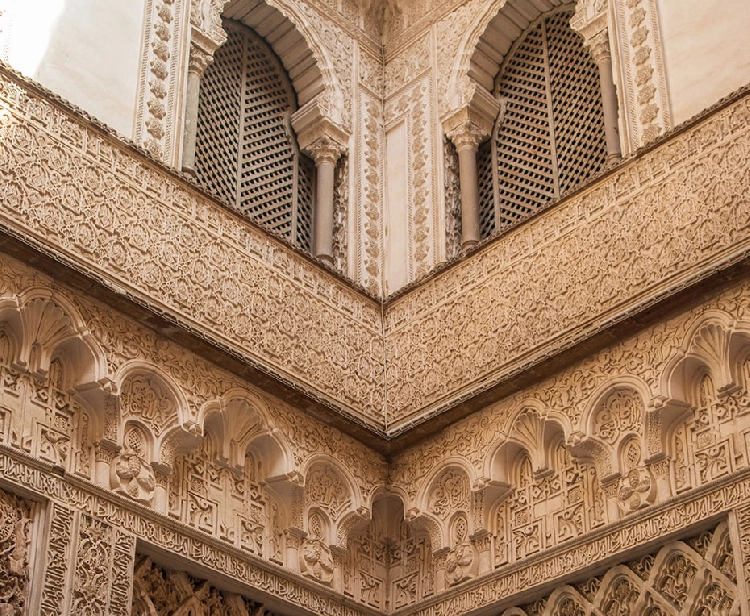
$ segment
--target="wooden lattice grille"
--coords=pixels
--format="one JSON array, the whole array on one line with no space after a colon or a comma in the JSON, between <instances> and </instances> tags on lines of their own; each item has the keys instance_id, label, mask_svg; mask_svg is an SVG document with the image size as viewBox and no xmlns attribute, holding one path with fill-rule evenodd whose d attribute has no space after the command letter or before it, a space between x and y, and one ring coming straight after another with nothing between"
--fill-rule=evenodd
<instances>
[{"instance_id":1,"label":"wooden lattice grille","mask_svg":"<svg viewBox=\"0 0 750 616\"><path fill-rule=\"evenodd\" d=\"M224 25L229 37L226 42L216 53L201 82L199 112L197 126L195 173L199 183L224 201L250 218L280 234L304 249L309 250L312 220L314 165L299 153L289 120L296 105L290 82L277 58L265 42L249 29L238 23L227 20Z\"/></svg>"},{"instance_id":2,"label":"wooden lattice grille","mask_svg":"<svg viewBox=\"0 0 750 616\"><path fill-rule=\"evenodd\" d=\"M504 226L526 217L551 200L575 188L602 168L607 157L598 70L579 37L569 26L572 11L560 11L545 16L533 24L521 35L506 59L496 82L496 93L504 107L489 146L480 147L478 157L480 188L480 219L483 238Z\"/></svg>"}]
</instances>

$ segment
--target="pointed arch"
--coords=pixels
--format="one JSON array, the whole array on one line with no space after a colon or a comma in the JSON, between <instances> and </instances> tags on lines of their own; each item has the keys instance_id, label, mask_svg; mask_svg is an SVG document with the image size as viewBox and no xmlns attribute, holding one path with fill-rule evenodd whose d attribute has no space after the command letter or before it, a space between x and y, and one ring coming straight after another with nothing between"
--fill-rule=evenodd
<instances>
[{"instance_id":1,"label":"pointed arch","mask_svg":"<svg viewBox=\"0 0 750 616\"><path fill-rule=\"evenodd\" d=\"M465 30L466 34L459 44L455 60L450 69L446 102L452 110L469 102L472 88L475 84L489 92L493 91L495 78L500 71L503 60L516 40L527 27L544 13L552 10L561 4L558 0L489 0L484 7L474 13L475 17ZM449 109L441 109L441 113L445 113Z\"/></svg>"}]
</instances>

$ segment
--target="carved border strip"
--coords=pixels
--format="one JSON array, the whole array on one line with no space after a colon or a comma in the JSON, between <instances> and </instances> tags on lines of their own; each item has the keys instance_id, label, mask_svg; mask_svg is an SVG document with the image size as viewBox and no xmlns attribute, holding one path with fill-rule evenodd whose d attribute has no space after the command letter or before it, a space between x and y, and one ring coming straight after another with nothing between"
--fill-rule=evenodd
<instances>
[{"instance_id":1,"label":"carved border strip","mask_svg":"<svg viewBox=\"0 0 750 616\"><path fill-rule=\"evenodd\" d=\"M317 614L336 616L378 616L380 612L356 605L328 589L303 579L289 571L261 560L128 500L107 492L82 479L54 472L51 466L0 444L0 477L12 484L33 491L36 495L52 499L53 525L58 524L54 537L71 537L72 530L73 509L103 521L117 529L130 533L146 542L231 578L247 587ZM56 614L52 606L59 608L63 585L57 577L47 577L42 600L42 614ZM69 542L66 546L51 544L51 561L59 562L67 568L71 558ZM130 549L126 542L119 548Z\"/></svg>"},{"instance_id":2,"label":"carved border strip","mask_svg":"<svg viewBox=\"0 0 750 616\"><path fill-rule=\"evenodd\" d=\"M643 547L701 522L719 517L750 501L750 467L666 502L630 516L619 522L579 537L568 543L490 574L473 582L461 585L435 598L392 613L413 616L442 616L448 614L461 614L492 605L543 584L548 584L598 563L604 565L631 550ZM748 562L748 538L742 538L743 562Z\"/></svg>"},{"instance_id":3,"label":"carved border strip","mask_svg":"<svg viewBox=\"0 0 750 616\"><path fill-rule=\"evenodd\" d=\"M5 446L0 446L0 473L6 481L52 500L52 524L57 526L53 537L71 536L73 514L68 507L104 521L116 528L134 535L151 544L238 581L248 587L320 614L334 614L338 616L373 616L380 613L362 606L354 606L328 589L317 589L314 583L300 581L295 574L273 566L136 504L111 494L81 479L57 474L48 465ZM571 542L467 584L463 584L437 597L395 612L400 615L429 616L463 613L497 603L541 584L546 584L597 562L602 563L708 519L715 518L741 506L741 526L747 516L747 506L750 501L750 467L625 519L610 526L577 538ZM59 605L60 577L47 577L43 593L42 613L57 613L44 608ZM68 564L70 545L51 544L53 560ZM747 538L743 536L741 558L747 563Z\"/></svg>"}]
</instances>

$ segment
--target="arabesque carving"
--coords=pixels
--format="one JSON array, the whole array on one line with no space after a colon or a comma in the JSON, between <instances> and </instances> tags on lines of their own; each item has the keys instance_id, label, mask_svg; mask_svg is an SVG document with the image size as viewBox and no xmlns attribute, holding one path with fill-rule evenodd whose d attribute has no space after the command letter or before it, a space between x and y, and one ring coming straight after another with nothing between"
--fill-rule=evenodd
<instances>
[{"instance_id":1,"label":"arabesque carving","mask_svg":"<svg viewBox=\"0 0 750 616\"><path fill-rule=\"evenodd\" d=\"M185 347L125 315L30 264L0 255L0 562L0 613L182 614L263 614L258 597L270 597L290 611L336 616L437 615L507 609L505 615L736 614L745 604L750 546L750 282L735 269L712 294L693 298L626 337L616 339L432 434L388 459L338 429L347 417L380 439L412 428L427 415L455 405L660 299L747 254L749 102L742 96L456 264L386 304L375 301L204 197L177 178L3 69L0 165L3 234L20 235L63 264L77 267L108 288L140 302L294 389L298 409ZM435 33L457 24L449 20L426 35L413 65L393 65L387 90L411 82L383 105L379 92L358 91L354 125L363 142L339 177L339 225L358 229L363 252L348 269L363 267L366 287L377 294L382 288L384 114L395 113L409 122L414 272L425 274L434 255L434 135L424 127L439 122L431 101L443 93L438 74L421 80L427 57L447 50ZM388 6L392 36L401 36L445 2ZM332 63L349 91L358 75L349 70L358 42L348 37ZM327 425L304 407L311 399L339 414ZM167 27L175 1L148 4ZM330 9L351 19L366 9L345 1ZM643 131L647 138L668 127L658 112ZM353 174L357 207L346 212L348 175ZM352 34L337 22L320 30L327 37ZM299 13L321 20L321 8L303 5ZM205 571L206 581L185 572Z\"/></svg>"},{"instance_id":2,"label":"arabesque carving","mask_svg":"<svg viewBox=\"0 0 750 616\"><path fill-rule=\"evenodd\" d=\"M670 543L659 550L636 560L617 565L592 578L558 587L543 599L530 604L505 610L501 616L582 616L599 613L616 615L645 614L652 616L676 616L682 613L687 601L692 600L690 614L720 614L727 616L737 612L735 577L733 568L721 572L717 565L725 561L732 549L728 542L729 532L725 521L709 532L699 535L705 546L700 552L693 549L697 536Z\"/></svg>"},{"instance_id":3,"label":"arabesque carving","mask_svg":"<svg viewBox=\"0 0 750 616\"><path fill-rule=\"evenodd\" d=\"M33 522L31 504L5 490L0 490L0 614L26 614L28 609L30 572L31 526Z\"/></svg>"}]
</instances>

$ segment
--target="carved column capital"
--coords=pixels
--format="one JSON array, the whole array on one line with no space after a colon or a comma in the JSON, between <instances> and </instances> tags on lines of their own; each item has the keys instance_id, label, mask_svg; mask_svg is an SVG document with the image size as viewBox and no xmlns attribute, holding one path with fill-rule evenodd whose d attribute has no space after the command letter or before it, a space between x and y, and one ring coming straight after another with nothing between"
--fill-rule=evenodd
<instances>
[{"instance_id":1,"label":"carved column capital","mask_svg":"<svg viewBox=\"0 0 750 616\"><path fill-rule=\"evenodd\" d=\"M466 148L476 149L479 143L491 135L500 109L500 102L488 91L477 83L471 82L468 87L464 97L467 102L460 108L453 111L442 119L443 128L446 135L454 144L459 151Z\"/></svg>"},{"instance_id":2,"label":"carved column capital","mask_svg":"<svg viewBox=\"0 0 750 616\"><path fill-rule=\"evenodd\" d=\"M327 115L327 108L322 99L316 98L293 114L291 121L295 132L300 149L312 156L316 163L328 162L335 164L338 159L347 149L349 135L347 131Z\"/></svg>"},{"instance_id":3,"label":"carved column capital","mask_svg":"<svg viewBox=\"0 0 750 616\"><path fill-rule=\"evenodd\" d=\"M471 121L467 120L446 131L446 135L455 146L458 152L467 149L476 151L480 143L490 135Z\"/></svg>"},{"instance_id":4,"label":"carved column capital","mask_svg":"<svg viewBox=\"0 0 750 616\"><path fill-rule=\"evenodd\" d=\"M577 5L575 15L571 18L570 25L575 30L584 38L584 46L588 47L593 58L599 66L605 59L608 63L611 59L611 51L609 41L607 14L607 0L581 0Z\"/></svg>"},{"instance_id":5,"label":"carved column capital","mask_svg":"<svg viewBox=\"0 0 750 616\"><path fill-rule=\"evenodd\" d=\"M610 63L611 59L611 51L607 29L605 28L594 35L585 41L585 46L587 46L596 64L600 66L603 62Z\"/></svg>"},{"instance_id":6,"label":"carved column capital","mask_svg":"<svg viewBox=\"0 0 750 616\"><path fill-rule=\"evenodd\" d=\"M188 72L196 75L201 79L207 67L213 62L214 54L219 44L206 35L201 29L193 28L191 32L190 51L188 63Z\"/></svg>"},{"instance_id":7,"label":"carved column capital","mask_svg":"<svg viewBox=\"0 0 750 616\"><path fill-rule=\"evenodd\" d=\"M345 146L329 136L330 135L324 133L312 142L306 145L304 151L310 155L318 166L323 163L334 165L346 150Z\"/></svg>"}]
</instances>

